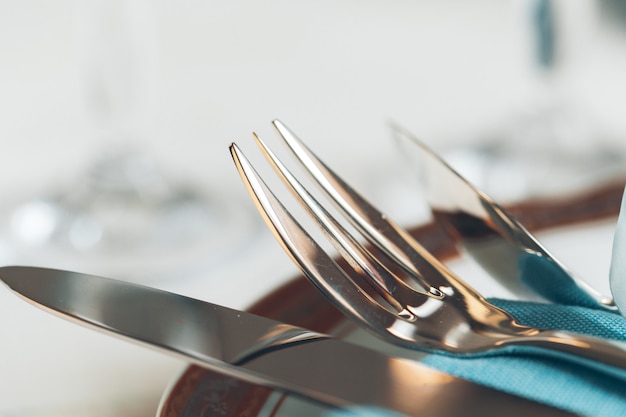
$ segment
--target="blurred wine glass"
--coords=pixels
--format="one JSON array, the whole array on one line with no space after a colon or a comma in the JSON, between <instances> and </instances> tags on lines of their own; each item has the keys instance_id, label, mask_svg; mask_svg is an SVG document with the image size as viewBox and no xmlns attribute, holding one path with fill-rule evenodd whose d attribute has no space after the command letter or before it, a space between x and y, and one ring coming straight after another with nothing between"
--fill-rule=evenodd
<instances>
[{"instance_id":1,"label":"blurred wine glass","mask_svg":"<svg viewBox=\"0 0 626 417\"><path fill-rule=\"evenodd\" d=\"M620 101L611 100L605 89L597 87L619 80L620 62L615 62L610 52L598 53L604 44L615 42L623 48L623 29L626 24L622 7L621 19L616 17L615 11L607 13L607 6L626 3L621 0L598 1L594 0L521 0L513 2L515 23L521 27L521 53L527 52L529 82L515 107L505 119L483 130L470 146L452 150L447 156L448 160L489 193L502 200L518 200L524 198L554 196L578 192L603 183L623 180L626 176L626 150L623 127L612 124L607 116ZM609 17L612 21L616 30L606 28Z\"/></svg>"},{"instance_id":2,"label":"blurred wine glass","mask_svg":"<svg viewBox=\"0 0 626 417\"><path fill-rule=\"evenodd\" d=\"M158 35L156 13L150 0L88 0L76 2L76 49L78 53L79 71L86 112L96 136L84 140L92 140L100 146L89 169L77 174L73 182L64 185L49 184L61 190L49 194L30 197L10 208L4 229L6 262L26 262L30 264L70 269L136 280L159 279L194 271L223 261L224 256L252 241L251 236L256 230L256 217L250 216L245 207L205 186L194 186L175 182L147 152L155 123L158 99Z\"/></svg>"}]
</instances>

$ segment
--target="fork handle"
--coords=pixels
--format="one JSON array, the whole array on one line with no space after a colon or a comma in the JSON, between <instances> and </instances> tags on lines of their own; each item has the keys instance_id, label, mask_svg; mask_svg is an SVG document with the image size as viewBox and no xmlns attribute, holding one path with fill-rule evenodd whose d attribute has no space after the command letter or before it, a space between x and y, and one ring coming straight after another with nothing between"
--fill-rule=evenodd
<instances>
[{"instance_id":1,"label":"fork handle","mask_svg":"<svg viewBox=\"0 0 626 417\"><path fill-rule=\"evenodd\" d=\"M563 331L547 330L532 336L516 337L506 340L502 345L515 346L526 346L541 349L542 353L551 355L557 358L566 359L600 371L622 379L626 379L626 342L615 340L602 339Z\"/></svg>"}]
</instances>

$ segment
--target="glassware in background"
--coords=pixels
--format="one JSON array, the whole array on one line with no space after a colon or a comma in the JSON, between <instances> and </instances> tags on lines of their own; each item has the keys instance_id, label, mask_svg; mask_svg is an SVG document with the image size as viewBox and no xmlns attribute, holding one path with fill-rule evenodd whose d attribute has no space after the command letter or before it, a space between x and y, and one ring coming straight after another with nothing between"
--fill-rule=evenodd
<instances>
[{"instance_id":1,"label":"glassware in background","mask_svg":"<svg viewBox=\"0 0 626 417\"><path fill-rule=\"evenodd\" d=\"M609 116L621 103L616 94L602 94L611 89L610 82L619 83L620 71L626 68L609 49L602 51L603 46L612 43L624 47L626 20L607 10L626 3L620 0L596 1L523 0L515 2L515 17L522 26L522 35L529 52L530 83L519 103L507 119L483 131L472 141L472 145L446 152L446 159L482 188L499 200L518 200L530 197L544 197L574 193L610 181L623 181L626 177L626 129ZM609 29L606 23L609 17L615 29Z\"/></svg>"},{"instance_id":2,"label":"glassware in background","mask_svg":"<svg viewBox=\"0 0 626 417\"><path fill-rule=\"evenodd\" d=\"M5 211L2 238L3 263L25 262L29 264L77 270L115 277L124 277L139 281L183 276L218 264L237 249L243 249L254 240L250 238L257 230L256 216L248 212L248 206L216 193L208 187L177 183L161 170L159 165L147 152L156 115L158 78L158 49L157 22L152 3L147 0L90 0L76 3L76 38L86 111L97 137L84 139L94 141L99 147L95 159L86 171L80 173L68 184L47 184L58 189L45 195L32 196ZM184 145L184 138L172 138Z\"/></svg>"}]
</instances>

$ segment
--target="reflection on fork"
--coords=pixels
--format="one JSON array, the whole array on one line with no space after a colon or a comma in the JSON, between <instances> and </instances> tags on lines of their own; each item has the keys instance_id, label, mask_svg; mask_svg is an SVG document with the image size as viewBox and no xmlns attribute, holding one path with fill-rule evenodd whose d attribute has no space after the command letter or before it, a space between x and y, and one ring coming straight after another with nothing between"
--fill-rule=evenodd
<instances>
[{"instance_id":1,"label":"reflection on fork","mask_svg":"<svg viewBox=\"0 0 626 417\"><path fill-rule=\"evenodd\" d=\"M376 255L362 245L336 220L328 213L259 138L255 137L265 156L284 182L322 228L328 238L348 262L350 268L342 269L296 220L268 188L236 144L230 148L235 163L252 198L266 222L288 254L320 291L354 321L390 343L413 349L437 350L458 354L488 354L503 348L518 346L532 347L552 356L556 355L622 377L626 377L626 347L616 342L555 330L543 330L522 325L505 311L494 306L429 253L404 230L376 209L313 155L299 139L280 122L275 121L274 125L301 164L335 203L347 218L377 249Z\"/></svg>"}]
</instances>

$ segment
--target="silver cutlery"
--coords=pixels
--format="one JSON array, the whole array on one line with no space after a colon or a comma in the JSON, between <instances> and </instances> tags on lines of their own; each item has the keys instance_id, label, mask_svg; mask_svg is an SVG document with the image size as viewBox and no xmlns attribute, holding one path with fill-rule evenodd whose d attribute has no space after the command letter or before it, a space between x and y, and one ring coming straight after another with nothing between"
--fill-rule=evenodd
<instances>
[{"instance_id":1,"label":"silver cutlery","mask_svg":"<svg viewBox=\"0 0 626 417\"><path fill-rule=\"evenodd\" d=\"M465 355L488 355L513 346L531 347L543 353L586 365L621 378L626 377L626 344L557 330L544 330L520 324L507 312L493 305L429 253L404 230L370 204L325 165L281 122L275 120L274 125L299 162L354 226L383 253L375 256L358 242L340 223L328 213L259 138L254 136L264 155L284 182L321 227L329 239L351 266L343 270L294 218L269 189L237 146L233 145L231 149L236 165L251 196L268 225L285 250L317 288L350 318L390 343L413 349L436 350Z\"/></svg>"},{"instance_id":2,"label":"silver cutlery","mask_svg":"<svg viewBox=\"0 0 626 417\"><path fill-rule=\"evenodd\" d=\"M455 241L487 271L515 294L523 297L538 294L548 300L563 304L611 310L617 310L612 298L601 294L570 271L557 259L517 220L491 198L472 184L426 145L408 131L395 123L390 126L402 149L402 155L409 158L412 165L420 171L426 197L436 221L444 225Z\"/></svg>"},{"instance_id":3,"label":"silver cutlery","mask_svg":"<svg viewBox=\"0 0 626 417\"><path fill-rule=\"evenodd\" d=\"M473 384L430 369L410 360L393 357L321 334L259 316L144 286L73 272L41 268L12 266L0 268L0 280L18 295L40 308L88 327L180 357L191 363L259 385L284 391L312 400L336 406L371 405L393 410L412 416L459 417L469 415L570 415L559 410ZM446 401L437 401L438 394L446 397ZM456 408L450 404L463 404Z\"/></svg>"}]
</instances>

